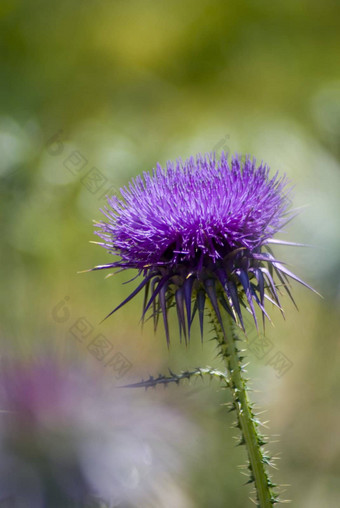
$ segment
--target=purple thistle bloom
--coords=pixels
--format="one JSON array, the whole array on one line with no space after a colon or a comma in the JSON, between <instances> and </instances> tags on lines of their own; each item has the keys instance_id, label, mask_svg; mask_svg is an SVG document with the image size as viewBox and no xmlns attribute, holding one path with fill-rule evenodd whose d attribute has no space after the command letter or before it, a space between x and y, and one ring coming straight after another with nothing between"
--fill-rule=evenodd
<instances>
[{"instance_id":1,"label":"purple thistle bloom","mask_svg":"<svg viewBox=\"0 0 340 508\"><path fill-rule=\"evenodd\" d=\"M217 316L220 316L220 306L227 312L244 328L241 307L248 308L256 321L254 302L259 306L264 316L268 316L265 309L265 297L281 309L277 284L274 280L274 273L292 299L287 278L292 278L309 287L275 259L270 246L271 242L292 245L288 242L275 241L271 239L291 218L288 182L285 177L269 176L269 169L263 162L257 167L255 159L246 158L244 162L238 157L233 157L229 166L227 155L222 154L219 161L212 155L192 157L184 161L168 162L165 170L159 164L152 174L145 172L121 190L121 197L113 196L108 199L108 205L103 212L109 221L98 223L100 230L96 232L104 241L100 243L111 253L120 256L120 260L110 264L96 266L94 270L110 268L137 269L143 280L131 295L108 315L110 315L145 288L143 315L152 307L156 328L159 314L162 312L168 344L169 338L167 311L172 304L176 306L180 332L190 337L190 328L194 315L198 311L201 330L203 335L203 320L206 294L210 300Z\"/></svg>"}]
</instances>

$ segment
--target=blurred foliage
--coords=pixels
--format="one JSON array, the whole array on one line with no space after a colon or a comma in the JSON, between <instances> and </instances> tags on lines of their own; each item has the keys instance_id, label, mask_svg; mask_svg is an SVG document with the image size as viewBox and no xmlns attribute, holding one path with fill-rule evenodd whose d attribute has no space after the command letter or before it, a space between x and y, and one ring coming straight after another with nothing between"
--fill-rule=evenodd
<instances>
[{"instance_id":1,"label":"blurred foliage","mask_svg":"<svg viewBox=\"0 0 340 508\"><path fill-rule=\"evenodd\" d=\"M0 9L1 85L0 93L1 277L1 345L14 354L33 355L42 348L52 348L59 355L75 355L87 362L98 362L87 349L88 341L101 332L133 365L126 376L133 381L161 371L187 369L206 364L218 366L213 343L206 340L203 347L195 336L188 348L179 344L173 325L171 351L167 351L162 330L154 336L150 323L140 330L138 302L131 304L102 324L98 324L135 284L122 285L128 276L120 274L105 281L101 273L80 274L76 272L110 260L104 250L87 242L94 239L91 219L99 220L105 192L121 187L133 176L165 160L213 150L249 153L267 162L275 170L286 172L294 184L294 206L307 206L292 223L285 238L314 245L309 250L278 250L300 275L325 296L323 300L301 288L294 288L300 310L299 314L287 301L286 322L273 311L276 327L267 331L274 343L294 364L283 377L277 378L275 369L249 352L250 369L259 406L268 410L269 434L279 434L281 443L272 445L274 451L281 450L279 480L291 485L283 496L293 500L293 506L306 507L335 506L340 494L337 478L339 474L339 352L340 246L339 223L340 176L340 135L339 4L336 0L271 2L206 0L161 2L128 0L1 0ZM182 479L194 506L223 506L244 507L249 492L235 466L244 463L244 450L233 448L231 437L238 433L229 427L233 417L217 404L225 402L226 392L215 391L217 385L199 384L169 388L166 397L197 420L206 433L197 450L197 465ZM82 316L94 327L87 341L77 341L68 329ZM94 167L100 172L102 187L94 192L85 175ZM64 322L56 319L56 305L69 296ZM77 157L87 164L77 172L74 162Z\"/></svg>"}]
</instances>

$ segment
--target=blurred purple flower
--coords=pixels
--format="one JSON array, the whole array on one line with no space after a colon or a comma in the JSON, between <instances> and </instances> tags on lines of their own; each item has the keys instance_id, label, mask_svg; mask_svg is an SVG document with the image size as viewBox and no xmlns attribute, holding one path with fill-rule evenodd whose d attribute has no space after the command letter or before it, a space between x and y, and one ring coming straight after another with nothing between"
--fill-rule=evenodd
<instances>
[{"instance_id":1,"label":"blurred purple flower","mask_svg":"<svg viewBox=\"0 0 340 508\"><path fill-rule=\"evenodd\" d=\"M29 508L71 506L128 506L137 507L168 506L162 496L168 496L170 484L178 496L180 506L190 506L190 500L176 483L183 466L183 455L180 451L194 427L168 406L149 401L148 396L142 400L129 393L111 387L107 389L99 376L71 365L67 368L49 359L26 364L19 362L3 367L0 377L0 398L2 411L0 415L0 501L10 500L15 502L15 506Z\"/></svg>"},{"instance_id":2,"label":"blurred purple flower","mask_svg":"<svg viewBox=\"0 0 340 508\"><path fill-rule=\"evenodd\" d=\"M114 310L111 314L131 299L144 288L145 294L142 319L152 307L156 328L159 314L162 312L168 344L169 338L167 311L172 304L176 306L180 332L190 337L190 328L194 315L198 311L202 337L206 294L220 320L220 305L244 328L241 307L248 305L256 323L254 303L259 306L264 316L268 317L265 308L265 297L281 309L277 285L274 279L274 273L290 296L289 277L305 284L275 258L270 247L270 243L292 244L271 239L294 216L289 210L290 205L288 184L285 177L269 176L269 168L263 163L257 166L255 160L234 157L229 165L227 156L222 154L220 160L211 155L192 157L186 161L168 162L165 170L159 165L151 173L144 173L121 190L121 198L114 196L108 199L108 205L103 212L109 221L98 223L100 230L96 232L105 242L99 243L121 259L110 264L95 266L93 270L112 268L125 269L132 268L137 269L143 280L131 295Z\"/></svg>"}]
</instances>

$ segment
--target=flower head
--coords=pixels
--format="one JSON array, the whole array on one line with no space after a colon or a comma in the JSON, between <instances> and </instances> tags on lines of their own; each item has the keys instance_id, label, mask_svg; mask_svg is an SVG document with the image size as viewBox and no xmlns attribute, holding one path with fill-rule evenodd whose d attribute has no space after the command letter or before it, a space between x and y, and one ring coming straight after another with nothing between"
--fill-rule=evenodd
<instances>
[{"instance_id":1,"label":"flower head","mask_svg":"<svg viewBox=\"0 0 340 508\"><path fill-rule=\"evenodd\" d=\"M254 302L261 308L263 315L267 315L264 305L264 298L269 299L281 309L274 272L290 296L288 277L301 281L274 258L269 243L290 243L274 241L272 237L291 219L288 179L277 174L270 178L268 167L262 163L257 166L255 159L234 157L229 165L227 156L223 153L219 161L212 155L192 157L184 161L168 162L165 170L158 164L151 174L146 172L134 179L128 186L121 189L121 196L108 197L108 205L103 212L109 221L96 224L100 228L97 234L104 240L101 244L113 254L121 256L119 260L107 265L99 265L93 269L118 268L122 269L135 268L144 279L137 288L113 313L145 287L143 318L152 305L155 322L162 312L168 343L169 339L167 309L174 303L177 310L180 332L190 337L190 328L194 315L198 311L202 334L205 299L208 295L217 316L220 316L220 306L243 326L241 306L248 307L256 322Z\"/></svg>"}]
</instances>

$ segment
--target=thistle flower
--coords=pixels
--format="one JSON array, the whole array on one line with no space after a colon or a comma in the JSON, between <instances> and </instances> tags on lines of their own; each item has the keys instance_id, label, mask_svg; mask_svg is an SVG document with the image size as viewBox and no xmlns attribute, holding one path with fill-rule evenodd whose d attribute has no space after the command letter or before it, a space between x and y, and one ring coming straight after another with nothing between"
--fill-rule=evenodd
<instances>
[{"instance_id":1,"label":"thistle flower","mask_svg":"<svg viewBox=\"0 0 340 508\"><path fill-rule=\"evenodd\" d=\"M194 316L198 312L202 338L205 302L207 295L220 322L220 307L226 312L244 329L244 324L241 307L246 308L252 315L257 326L255 304L261 309L263 317L269 318L265 308L265 298L282 310L279 297L279 285L283 287L293 300L289 287L289 279L293 279L309 287L275 258L271 249L271 244L299 245L272 239L294 215L290 210L289 188L287 179L276 174L270 178L268 165L262 163L257 166L255 159L233 157L230 164L224 153L218 161L214 155L190 157L185 161L168 162L165 170L159 164L151 173L145 172L121 190L121 197L113 196L108 198L108 206L102 211L108 220L96 224L99 228L98 234L104 242L99 242L112 254L120 256L120 260L109 264L96 266L92 270L107 269L137 269L142 280L138 286L110 315L129 301L143 289L145 293L142 320L151 308L156 329L159 313L163 315L166 337L169 345L168 309L174 305L177 311L180 335L190 338L190 329Z\"/></svg>"}]
</instances>

